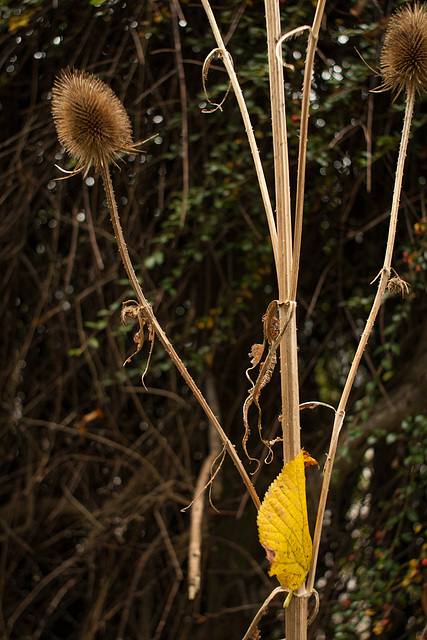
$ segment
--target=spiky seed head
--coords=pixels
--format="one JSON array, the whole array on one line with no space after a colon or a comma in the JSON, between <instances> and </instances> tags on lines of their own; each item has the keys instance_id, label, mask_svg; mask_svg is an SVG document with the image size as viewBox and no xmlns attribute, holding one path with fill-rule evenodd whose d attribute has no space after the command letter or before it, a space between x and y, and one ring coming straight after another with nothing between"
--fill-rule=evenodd
<instances>
[{"instance_id":1,"label":"spiky seed head","mask_svg":"<svg viewBox=\"0 0 427 640\"><path fill-rule=\"evenodd\" d=\"M93 163L95 170L118 159L120 153L137 151L132 140L132 130L130 121L122 103L111 89L102 81L92 74L85 71L66 68L56 77L52 93L52 112L59 140L69 155L78 161L73 174L83 170L85 176Z\"/></svg>"},{"instance_id":2,"label":"spiky seed head","mask_svg":"<svg viewBox=\"0 0 427 640\"><path fill-rule=\"evenodd\" d=\"M413 5L407 4L397 10L391 17L386 32L385 39L380 58L380 69L383 80L382 89L396 91L398 96L403 90L410 91L415 89L419 94L427 89L427 4L420 5L416 3Z\"/></svg>"}]
</instances>

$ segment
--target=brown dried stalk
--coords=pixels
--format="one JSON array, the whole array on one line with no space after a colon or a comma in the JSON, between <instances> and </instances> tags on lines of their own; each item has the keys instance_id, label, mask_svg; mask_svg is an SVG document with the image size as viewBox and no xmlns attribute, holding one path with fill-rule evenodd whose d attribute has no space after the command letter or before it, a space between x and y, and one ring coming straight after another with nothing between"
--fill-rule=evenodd
<instances>
[{"instance_id":1,"label":"brown dried stalk","mask_svg":"<svg viewBox=\"0 0 427 640\"><path fill-rule=\"evenodd\" d=\"M77 159L77 166L69 175L74 175L82 170L85 176L92 165L101 172L115 236L125 269L143 315L158 337L168 355L174 363L217 432L227 451L230 455L256 507L260 506L260 500L250 479L234 447L226 435L203 395L179 357L159 323L150 304L146 298L139 283L132 265L122 230L108 164L117 160L123 152L135 153L137 145L132 140L130 122L122 104L108 86L94 76L84 71L71 71L67 69L57 78L53 90L52 111L59 139L69 154Z\"/></svg>"},{"instance_id":2,"label":"brown dried stalk","mask_svg":"<svg viewBox=\"0 0 427 640\"><path fill-rule=\"evenodd\" d=\"M313 543L313 551L312 562L307 581L307 591L313 588L322 527L326 503L339 436L344 420L346 407L356 374L389 282L392 269L391 264L394 246L405 161L416 93L427 90L427 5L417 5L406 5L392 16L387 30L381 58L381 70L383 81L380 91L391 89L399 94L402 90L406 90L406 104L404 121L396 169L387 243L383 266L379 274L379 283L376 295L347 378L335 417L330 446L326 463Z\"/></svg>"}]
</instances>

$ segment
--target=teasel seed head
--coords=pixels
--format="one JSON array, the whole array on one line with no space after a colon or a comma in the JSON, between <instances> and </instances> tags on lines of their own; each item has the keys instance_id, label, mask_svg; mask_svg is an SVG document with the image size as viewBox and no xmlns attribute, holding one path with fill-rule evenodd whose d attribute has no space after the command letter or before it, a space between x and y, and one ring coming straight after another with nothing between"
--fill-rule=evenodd
<instances>
[{"instance_id":1,"label":"teasel seed head","mask_svg":"<svg viewBox=\"0 0 427 640\"><path fill-rule=\"evenodd\" d=\"M403 91L415 91L419 94L427 90L427 5L415 3L414 5L407 4L397 10L391 17L387 28L380 60L380 70L383 80L380 90L391 90L396 92L396 97Z\"/></svg>"},{"instance_id":2,"label":"teasel seed head","mask_svg":"<svg viewBox=\"0 0 427 640\"><path fill-rule=\"evenodd\" d=\"M56 77L52 93L52 112L59 141L70 156L77 160L77 164L71 176L83 170L85 177L93 163L95 170L112 162L116 163L120 153L137 153L136 145L133 143L131 123L122 103L111 89L102 81L92 74L85 71L66 68Z\"/></svg>"}]
</instances>

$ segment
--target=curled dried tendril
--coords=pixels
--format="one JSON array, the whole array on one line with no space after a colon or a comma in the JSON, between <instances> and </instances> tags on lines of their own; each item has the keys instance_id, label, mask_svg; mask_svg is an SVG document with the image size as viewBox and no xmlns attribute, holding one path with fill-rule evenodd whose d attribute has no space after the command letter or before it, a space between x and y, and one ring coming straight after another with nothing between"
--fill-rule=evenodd
<instances>
[{"instance_id":1,"label":"curled dried tendril","mask_svg":"<svg viewBox=\"0 0 427 640\"><path fill-rule=\"evenodd\" d=\"M276 56L277 60L281 63L283 67L292 70L290 71L295 71L294 65L284 62L282 55L281 48L283 43L289 40L302 34L306 31L308 31L310 35L313 31L309 25L303 25L288 32L282 35L279 39L276 45Z\"/></svg>"},{"instance_id":2,"label":"curled dried tendril","mask_svg":"<svg viewBox=\"0 0 427 640\"><path fill-rule=\"evenodd\" d=\"M214 511L220 513L213 503L212 496L212 491L213 483L215 479L222 467L227 452L226 451L225 445L223 445L220 452L215 457L212 462L210 466L210 479L204 486L187 506L181 509L181 512L185 512L192 507L198 498L203 494L205 490L209 487L209 502ZM214 470L215 464L216 468Z\"/></svg>"},{"instance_id":3,"label":"curled dried tendril","mask_svg":"<svg viewBox=\"0 0 427 640\"><path fill-rule=\"evenodd\" d=\"M121 321L124 326L127 326L128 320L134 321L138 319L139 329L135 334L133 338L137 346L136 351L127 358L123 364L123 367L130 362L135 355L141 351L144 343L144 328L147 324L148 332L148 337L150 344L150 348L145 369L142 375L141 381L145 389L146 387L144 381L145 376L148 369L151 358L154 345L154 341L155 335L154 328L149 320L144 316L142 307L136 300L128 300L123 303L121 314Z\"/></svg>"},{"instance_id":4,"label":"curled dried tendril","mask_svg":"<svg viewBox=\"0 0 427 640\"><path fill-rule=\"evenodd\" d=\"M400 277L393 268L393 272L396 274L388 281L387 287L391 294L396 295L400 294L403 299L409 294L411 289L411 285Z\"/></svg>"},{"instance_id":5,"label":"curled dried tendril","mask_svg":"<svg viewBox=\"0 0 427 640\"><path fill-rule=\"evenodd\" d=\"M246 376L252 385L248 392L248 396L245 401L243 408L244 435L242 441L242 445L245 453L249 460L257 462L259 468L259 461L249 455L247 448L247 444L250 434L250 429L248 419L248 413L252 404L256 405L258 412L258 430L260 439L269 451L265 462L268 463L272 461L273 456L272 445L281 440L281 436L271 440L264 439L262 435L262 425L261 421L262 415L261 407L259 401L262 389L269 383L273 374L277 360L277 349L289 323L292 314L295 307L295 303L287 302L287 316L281 331L278 316L279 304L277 300L273 300L269 305L262 319L264 338L262 344L254 344L251 349L249 356L251 359L251 365L246 372ZM249 372L259 365L259 372L255 383L250 379ZM268 350L264 362L260 361L268 343Z\"/></svg>"},{"instance_id":6,"label":"curled dried tendril","mask_svg":"<svg viewBox=\"0 0 427 640\"><path fill-rule=\"evenodd\" d=\"M209 53L204 62L202 70L202 80L203 88L207 102L213 106L213 109L203 109L201 113L213 113L218 110L222 111L222 106L226 99L229 93L231 87L231 83L230 81L226 92L223 98L220 103L216 103L212 101L209 97L206 86L209 70L211 66L213 61L219 59L223 59L225 53L229 58L232 65L233 63L231 56L227 51L223 51L219 48L215 48Z\"/></svg>"}]
</instances>

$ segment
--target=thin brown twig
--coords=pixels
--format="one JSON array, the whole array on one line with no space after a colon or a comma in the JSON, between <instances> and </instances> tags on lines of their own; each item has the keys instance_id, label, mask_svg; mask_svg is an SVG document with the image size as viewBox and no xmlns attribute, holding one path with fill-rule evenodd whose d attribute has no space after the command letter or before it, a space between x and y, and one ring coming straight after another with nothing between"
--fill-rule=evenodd
<instances>
[{"instance_id":1,"label":"thin brown twig","mask_svg":"<svg viewBox=\"0 0 427 640\"><path fill-rule=\"evenodd\" d=\"M160 484L164 482L164 479L156 468L149 462L147 457L143 456L133 449L99 434L86 431L85 430L84 437L101 443L118 450L124 452L131 457L139 461L140 464L146 467L155 480ZM22 418L21 421L24 425L31 426L38 426L53 430L57 430L69 433L75 436L82 437L81 433L78 429L50 421L42 420L38 419Z\"/></svg>"},{"instance_id":2,"label":"thin brown twig","mask_svg":"<svg viewBox=\"0 0 427 640\"><path fill-rule=\"evenodd\" d=\"M160 533L147 550L143 553L140 556L130 583L127 596L124 603L120 603L104 616L104 620L106 621L116 614L122 605L123 607L119 628L117 634L117 640L122 640L128 620L132 601L138 596L137 586L141 578L142 571L155 550L155 546L161 541L161 535Z\"/></svg>"},{"instance_id":3,"label":"thin brown twig","mask_svg":"<svg viewBox=\"0 0 427 640\"><path fill-rule=\"evenodd\" d=\"M75 554L63 562L54 569L39 582L36 585L25 598L21 601L7 621L7 629L9 635L11 633L15 624L25 610L38 595L46 586L60 575L64 573L79 561L79 556Z\"/></svg>"},{"instance_id":4,"label":"thin brown twig","mask_svg":"<svg viewBox=\"0 0 427 640\"><path fill-rule=\"evenodd\" d=\"M48 620L58 606L61 600L66 596L68 592L72 590L74 586L79 582L80 576L69 579L61 588L60 587L51 599L48 607L44 615L40 620L37 628L32 637L32 640L38 640L41 636Z\"/></svg>"},{"instance_id":5,"label":"thin brown twig","mask_svg":"<svg viewBox=\"0 0 427 640\"><path fill-rule=\"evenodd\" d=\"M172 586L167 599L163 612L161 619L158 624L154 635L152 640L159 640L162 635L166 622L168 616L177 593L179 588L180 582L177 578Z\"/></svg>"},{"instance_id":6,"label":"thin brown twig","mask_svg":"<svg viewBox=\"0 0 427 640\"><path fill-rule=\"evenodd\" d=\"M373 121L374 103L373 101L374 97L372 93L370 93L368 101L368 110L366 128L365 134L367 147L366 151L367 153L367 165L366 169L367 179L367 186L366 184L367 193L370 194L372 189L372 127Z\"/></svg>"},{"instance_id":7,"label":"thin brown twig","mask_svg":"<svg viewBox=\"0 0 427 640\"><path fill-rule=\"evenodd\" d=\"M156 508L154 511L155 518L157 523L165 545L170 557L173 566L175 570L176 576L179 581L183 581L183 572L176 553L169 536L166 526L162 517L159 510Z\"/></svg>"},{"instance_id":8,"label":"thin brown twig","mask_svg":"<svg viewBox=\"0 0 427 640\"><path fill-rule=\"evenodd\" d=\"M180 228L184 227L188 201L189 185L189 170L188 147L188 124L187 101L187 94L184 68L179 28L178 14L181 14L180 20L183 21L182 12L179 4L179 0L171 0L171 11L176 62L178 74L181 108L181 133L182 155L182 161L183 181L181 207Z\"/></svg>"},{"instance_id":9,"label":"thin brown twig","mask_svg":"<svg viewBox=\"0 0 427 640\"><path fill-rule=\"evenodd\" d=\"M90 241L94 254L97 265L100 270L104 270L104 263L97 243L95 230L94 229L93 221L90 203L88 189L85 183L83 183L83 195L85 210L86 217Z\"/></svg>"}]
</instances>

